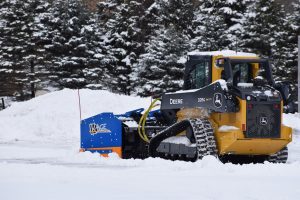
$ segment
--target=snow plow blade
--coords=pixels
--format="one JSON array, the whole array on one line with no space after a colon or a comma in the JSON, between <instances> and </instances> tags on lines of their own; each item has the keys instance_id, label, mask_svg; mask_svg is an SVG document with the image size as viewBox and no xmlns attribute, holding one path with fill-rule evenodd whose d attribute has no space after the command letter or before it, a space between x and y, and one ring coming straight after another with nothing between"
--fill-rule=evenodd
<instances>
[{"instance_id":1,"label":"snow plow blade","mask_svg":"<svg viewBox=\"0 0 300 200\"><path fill-rule=\"evenodd\" d=\"M122 124L120 120L112 113L102 113L95 116L85 119L81 121L81 152L85 151L96 152L106 157L109 153L117 153L121 158L122 156Z\"/></svg>"},{"instance_id":2,"label":"snow plow blade","mask_svg":"<svg viewBox=\"0 0 300 200\"><path fill-rule=\"evenodd\" d=\"M139 152L138 149L133 149L131 145L136 147L136 145L140 145L141 141L137 133L137 123L133 118L139 118L144 110L143 107L135 110L129 111L124 114L116 115L110 112L102 113L88 118L81 121L81 145L80 152L89 151L93 153L98 153L105 157L107 157L109 153L117 153L120 158L124 158L128 157L126 152L128 152L128 148L136 153ZM142 144L143 151L145 148L143 144ZM153 112L148 115L152 116ZM131 155L133 152L130 152Z\"/></svg>"}]
</instances>

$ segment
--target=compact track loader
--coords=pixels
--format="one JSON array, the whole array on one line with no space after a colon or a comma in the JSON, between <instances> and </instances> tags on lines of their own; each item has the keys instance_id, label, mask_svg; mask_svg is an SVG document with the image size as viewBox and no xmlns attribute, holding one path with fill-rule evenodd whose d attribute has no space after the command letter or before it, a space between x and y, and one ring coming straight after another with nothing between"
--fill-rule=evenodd
<instances>
[{"instance_id":1,"label":"compact track loader","mask_svg":"<svg viewBox=\"0 0 300 200\"><path fill-rule=\"evenodd\" d=\"M283 108L289 96L288 85L274 82L272 75L271 65L268 59L260 58L253 54L238 53L230 51L223 51L219 52L199 52L189 53L185 70L183 90L175 92L165 93L154 99L147 110L138 109L119 115L111 113L103 113L81 121L81 151L97 152L105 156L113 151L123 158L136 158L161 157L166 159L177 160L195 161L209 155L217 157L223 162L243 163L248 162L260 162L267 161L277 163L286 163L288 156L287 144L292 141L292 129L282 124ZM152 109L160 106L159 109L152 111Z\"/></svg>"}]
</instances>

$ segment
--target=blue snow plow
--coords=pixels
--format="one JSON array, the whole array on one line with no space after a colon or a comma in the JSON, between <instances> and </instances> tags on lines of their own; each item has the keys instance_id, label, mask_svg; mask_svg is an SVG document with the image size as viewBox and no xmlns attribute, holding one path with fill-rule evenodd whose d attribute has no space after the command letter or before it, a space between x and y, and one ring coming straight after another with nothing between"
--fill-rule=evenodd
<instances>
[{"instance_id":1,"label":"blue snow plow","mask_svg":"<svg viewBox=\"0 0 300 200\"><path fill-rule=\"evenodd\" d=\"M149 141L149 135L145 135L145 125L152 124L156 122L156 117L160 117L160 110L153 111L149 111L155 106L151 103L152 107L150 110L150 108L143 114L144 109L142 108L130 111L123 114L116 115L108 112L99 114L88 118L81 121L81 152L88 151L101 154L102 156L107 157L109 153L114 153L118 154L122 158L144 158L148 157L147 145Z\"/></svg>"}]
</instances>

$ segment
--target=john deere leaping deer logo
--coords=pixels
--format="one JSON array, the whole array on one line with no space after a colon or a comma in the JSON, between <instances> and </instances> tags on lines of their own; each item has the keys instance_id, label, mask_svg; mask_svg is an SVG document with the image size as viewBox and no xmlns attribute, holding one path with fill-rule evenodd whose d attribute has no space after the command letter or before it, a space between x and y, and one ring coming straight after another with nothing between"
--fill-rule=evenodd
<instances>
[{"instance_id":1,"label":"john deere leaping deer logo","mask_svg":"<svg viewBox=\"0 0 300 200\"><path fill-rule=\"evenodd\" d=\"M94 135L98 133L111 133L111 130L110 130L106 128L106 124L101 124L91 123L93 124L89 124L89 133L92 135Z\"/></svg>"},{"instance_id":2,"label":"john deere leaping deer logo","mask_svg":"<svg viewBox=\"0 0 300 200\"><path fill-rule=\"evenodd\" d=\"M268 118L266 117L260 117L260 124L264 126L268 124Z\"/></svg>"},{"instance_id":3,"label":"john deere leaping deer logo","mask_svg":"<svg viewBox=\"0 0 300 200\"><path fill-rule=\"evenodd\" d=\"M214 105L217 109L218 108L222 107L222 94L218 93L214 94Z\"/></svg>"}]
</instances>

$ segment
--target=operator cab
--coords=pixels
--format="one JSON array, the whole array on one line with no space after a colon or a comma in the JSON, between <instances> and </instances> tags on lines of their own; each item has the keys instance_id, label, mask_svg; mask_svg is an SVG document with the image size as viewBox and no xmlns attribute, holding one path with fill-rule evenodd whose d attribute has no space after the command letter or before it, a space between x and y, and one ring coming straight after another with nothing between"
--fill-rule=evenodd
<instances>
[{"instance_id":1,"label":"operator cab","mask_svg":"<svg viewBox=\"0 0 300 200\"><path fill-rule=\"evenodd\" d=\"M270 95L274 97L273 93L277 96L274 89L279 91L285 104L289 103L288 102L290 86L286 83L275 83L272 74L272 68L268 59L259 58L255 54L238 52L227 50L226 51L204 52L189 52L184 75L184 84L183 89L186 90L203 88L216 81L221 79L225 80L230 91L234 92L236 96L245 99L246 95L250 93L254 96L260 96L265 99L265 95L269 99Z\"/></svg>"},{"instance_id":2,"label":"operator cab","mask_svg":"<svg viewBox=\"0 0 300 200\"><path fill-rule=\"evenodd\" d=\"M267 59L238 59L234 58L226 57L219 58L215 60L215 66L212 64L213 56L190 56L186 66L184 81L184 89L198 89L206 86L215 81L219 79L223 79L228 82L232 86L238 87L240 86L245 87L249 87L254 85L256 78L261 79L267 81L268 84L272 86L274 83L273 78L271 72L271 67Z\"/></svg>"}]
</instances>

